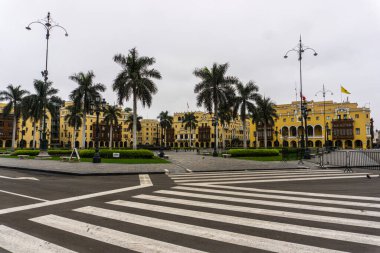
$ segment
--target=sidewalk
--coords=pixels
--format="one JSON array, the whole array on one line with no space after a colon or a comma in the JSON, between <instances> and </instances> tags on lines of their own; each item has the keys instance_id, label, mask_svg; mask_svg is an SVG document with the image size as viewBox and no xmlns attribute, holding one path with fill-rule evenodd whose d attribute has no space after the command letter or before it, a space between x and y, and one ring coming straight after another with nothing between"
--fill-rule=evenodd
<instances>
[{"instance_id":1,"label":"sidewalk","mask_svg":"<svg viewBox=\"0 0 380 253\"><path fill-rule=\"evenodd\" d=\"M77 162L73 163L47 160L23 160L8 158L0 158L0 167L43 172L76 175L117 175L126 174L155 173L164 173L167 171L172 174L177 173L185 173L191 171L218 171L241 170L259 170L282 169L297 169L316 168L315 164L305 162L304 165L298 165L298 161L278 162L264 162L247 160L243 160L231 158L224 158L198 155L194 152L166 152L171 163L163 164L121 164L103 163L97 164L86 162Z\"/></svg>"}]
</instances>

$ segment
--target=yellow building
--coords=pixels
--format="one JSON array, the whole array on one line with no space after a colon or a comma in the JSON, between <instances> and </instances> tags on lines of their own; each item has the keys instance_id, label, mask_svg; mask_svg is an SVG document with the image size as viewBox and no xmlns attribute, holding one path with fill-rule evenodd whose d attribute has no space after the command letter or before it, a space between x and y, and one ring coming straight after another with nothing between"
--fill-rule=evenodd
<instances>
[{"instance_id":1,"label":"yellow building","mask_svg":"<svg viewBox=\"0 0 380 253\"><path fill-rule=\"evenodd\" d=\"M185 128L183 121L186 112L174 113L173 122L173 128L174 132L173 137L168 139L168 142L171 147L187 147L214 148L214 136L215 134L213 124L213 114L198 111L193 113L197 121L195 129ZM219 142L217 147L223 148L234 146L242 146L243 140L243 128L241 120L237 118L223 125L219 123L218 130ZM247 132L247 140L250 141L250 137L249 131L251 123L248 119L246 122Z\"/></svg>"},{"instance_id":2,"label":"yellow building","mask_svg":"<svg viewBox=\"0 0 380 253\"><path fill-rule=\"evenodd\" d=\"M351 103L347 102L339 103L335 103L332 101L326 101L324 110L324 102L319 102L311 101L306 104L309 110L307 120L307 143L307 147L323 147L327 141L330 146L349 149L354 148L371 148L371 124L370 109L365 107L358 107L358 103ZM275 120L275 125L268 127L267 135L268 147L300 147L301 136L303 131L300 119L300 102L293 102L290 104L277 105L276 110L279 118ZM250 130L251 134L251 143L257 143L260 147L264 146L263 130L262 126L252 125ZM256 130L259 133L257 139L255 134ZM306 131L304 136L306 137Z\"/></svg>"},{"instance_id":3,"label":"yellow building","mask_svg":"<svg viewBox=\"0 0 380 253\"><path fill-rule=\"evenodd\" d=\"M326 101L324 113L323 102L308 101L309 114L307 120L307 142L308 147L323 147L327 140L331 145L342 148L371 148L371 124L370 109L365 107L358 107L357 103L335 103L331 101ZM214 148L214 139L213 114L198 111L194 113L197 121L195 129L185 128L183 121L185 112L178 112L174 114L172 127L165 132L159 125L159 121L155 119L141 119L141 130L137 134L137 145L163 145L166 138L166 145L172 147L189 147ZM301 135L303 130L300 119L299 101L275 106L279 117L273 126L268 126L267 137L267 147L300 147ZM47 128L47 138L49 142L49 147L57 146L71 148L75 146L81 148L82 138L81 125L74 135L74 130L64 118L69 113L66 107L73 104L67 101L61 109L58 118L52 119L48 113ZM218 125L219 148L243 147L243 128L241 120L237 118L228 123ZM41 125L39 121L34 124L30 119L23 123L21 118L17 125L16 145L28 148L33 147L33 136L35 137L36 147L39 147ZM133 136L126 123L129 113L122 111L122 116L119 120L118 125L113 127L113 140L112 147L133 147ZM247 132L247 143L249 147L264 147L263 125L252 124L251 120L246 120ZM5 118L1 117L4 103L0 103L0 148L11 147L12 116ZM87 114L85 147L91 148L95 147L96 113ZM100 113L100 126L99 147L110 147L109 136L110 128L103 121L103 113Z\"/></svg>"}]
</instances>

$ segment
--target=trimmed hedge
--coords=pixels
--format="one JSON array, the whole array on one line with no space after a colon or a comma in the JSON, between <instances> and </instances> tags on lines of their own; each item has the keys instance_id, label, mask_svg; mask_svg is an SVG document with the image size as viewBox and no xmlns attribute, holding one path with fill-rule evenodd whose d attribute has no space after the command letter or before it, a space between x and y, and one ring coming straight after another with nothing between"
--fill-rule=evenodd
<instances>
[{"instance_id":1,"label":"trimmed hedge","mask_svg":"<svg viewBox=\"0 0 380 253\"><path fill-rule=\"evenodd\" d=\"M154 155L152 151L148 150L140 149L142 150L122 150L116 149L114 150L100 150L100 156L103 158L113 158L113 153L120 153L120 158L153 158ZM91 158L95 155L95 150L80 150L79 153L80 157L87 158Z\"/></svg>"},{"instance_id":2,"label":"trimmed hedge","mask_svg":"<svg viewBox=\"0 0 380 253\"><path fill-rule=\"evenodd\" d=\"M64 150L52 149L54 150L49 150L48 153L49 155L54 156L70 155L72 152L72 150Z\"/></svg>"},{"instance_id":3,"label":"trimmed hedge","mask_svg":"<svg viewBox=\"0 0 380 253\"><path fill-rule=\"evenodd\" d=\"M11 155L13 156L22 155L37 156L38 155L40 151L38 150L18 150L14 151Z\"/></svg>"},{"instance_id":4,"label":"trimmed hedge","mask_svg":"<svg viewBox=\"0 0 380 253\"><path fill-rule=\"evenodd\" d=\"M277 156L279 155L279 151L275 149L232 149L227 152L233 157L254 157L273 156Z\"/></svg>"}]
</instances>

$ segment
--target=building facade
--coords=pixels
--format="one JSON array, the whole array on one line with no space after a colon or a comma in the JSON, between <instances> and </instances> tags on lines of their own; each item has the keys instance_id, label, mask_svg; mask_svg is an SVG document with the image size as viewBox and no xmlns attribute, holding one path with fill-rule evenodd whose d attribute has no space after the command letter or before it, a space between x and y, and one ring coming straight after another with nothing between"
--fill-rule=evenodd
<instances>
[{"instance_id":1,"label":"building facade","mask_svg":"<svg viewBox=\"0 0 380 253\"><path fill-rule=\"evenodd\" d=\"M301 125L299 101L288 104L277 105L276 110L279 117L274 120L274 125L267 125L267 147L300 147L302 132L308 147L322 147L327 143L331 146L348 149L355 148L372 148L373 133L373 123L370 116L370 109L365 107L358 107L357 103L334 103L333 101L319 102L309 101L307 105L309 110L308 114L306 132ZM172 127L162 130L157 119L141 119L141 129L137 134L137 145L148 145L176 147L214 148L214 139L215 133L213 123L213 114L198 111L194 113L196 122L194 128L186 127L183 121L186 112L174 112ZM47 128L47 137L50 147L82 147L82 126L75 130L64 118L69 112L67 108L73 102L65 102L65 106L60 109L59 118L52 119L48 113ZM110 126L104 123L104 115L100 112L99 123L99 146L103 147L128 148L133 146L133 134L129 127L127 120L129 113L122 111L118 124L112 127L112 144L110 144ZM219 148L243 147L243 125L241 120L238 118L228 122L218 123ZM38 149L42 125L29 119L24 122L20 119L17 125L16 147L33 148L33 139ZM246 120L247 147L264 147L264 125L254 123L250 120ZM11 147L13 121L13 115L3 118L1 109L6 105L0 103L0 147ZM87 114L86 126L85 147L90 148L95 147L96 135L96 113Z\"/></svg>"}]
</instances>

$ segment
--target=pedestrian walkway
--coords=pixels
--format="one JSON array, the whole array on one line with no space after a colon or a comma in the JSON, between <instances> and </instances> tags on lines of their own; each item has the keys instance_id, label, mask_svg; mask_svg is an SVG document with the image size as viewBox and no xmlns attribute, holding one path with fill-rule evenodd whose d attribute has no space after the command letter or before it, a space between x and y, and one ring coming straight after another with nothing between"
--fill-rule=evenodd
<instances>
[{"instance_id":1,"label":"pedestrian walkway","mask_svg":"<svg viewBox=\"0 0 380 253\"><path fill-rule=\"evenodd\" d=\"M194 152L176 152L170 151L165 154L167 154L171 163L157 164L129 164L101 163L97 164L86 162L80 162L72 163L49 160L25 160L6 158L0 158L0 167L38 171L54 173L59 173L77 175L96 175L119 174L161 173L183 173L187 171L222 171L235 170L280 169L307 168L316 168L316 164L308 163L299 166L298 161L278 162L263 162L248 160L243 160L231 158L226 158L198 155Z\"/></svg>"},{"instance_id":2,"label":"pedestrian walkway","mask_svg":"<svg viewBox=\"0 0 380 253\"><path fill-rule=\"evenodd\" d=\"M279 252L311 252L315 253L334 252L380 252L380 197L362 196L301 191L291 191L259 188L264 183L313 181L326 182L333 180L352 180L365 177L364 173L345 174L340 170L270 170L272 171L236 172L192 173L168 175L177 184L168 190L159 190L146 194L139 194L127 199L120 198L94 206L83 206L62 214L48 214L31 218L28 227L47 228L65 238L83 238L79 240L60 241L52 243L49 234L39 238L38 233L31 233L4 225L0 226L0 248L13 252L87 252L79 244L88 242L92 245L91 252L102 252L105 248L111 253L110 247L141 252L254 252L262 251ZM255 186L246 188L247 184ZM143 181L149 179L141 177Z\"/></svg>"}]
</instances>

